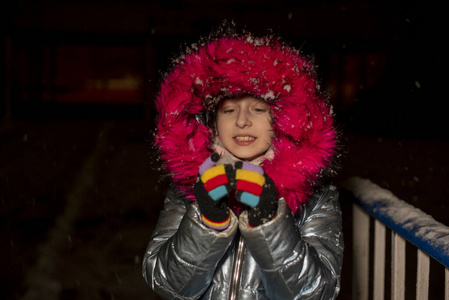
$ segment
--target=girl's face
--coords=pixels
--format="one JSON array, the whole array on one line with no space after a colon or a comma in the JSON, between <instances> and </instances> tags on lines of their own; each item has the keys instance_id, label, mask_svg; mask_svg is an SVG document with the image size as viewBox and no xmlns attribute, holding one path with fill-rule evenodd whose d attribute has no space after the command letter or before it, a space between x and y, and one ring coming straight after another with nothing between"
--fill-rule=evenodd
<instances>
[{"instance_id":1,"label":"girl's face","mask_svg":"<svg viewBox=\"0 0 449 300\"><path fill-rule=\"evenodd\" d=\"M261 100L250 96L242 96L242 97L227 99L222 101L218 107L216 123L216 128L218 132L218 136L226 149L239 159L250 161L264 154L270 147L272 143L273 132L271 124L270 106Z\"/></svg>"}]
</instances>

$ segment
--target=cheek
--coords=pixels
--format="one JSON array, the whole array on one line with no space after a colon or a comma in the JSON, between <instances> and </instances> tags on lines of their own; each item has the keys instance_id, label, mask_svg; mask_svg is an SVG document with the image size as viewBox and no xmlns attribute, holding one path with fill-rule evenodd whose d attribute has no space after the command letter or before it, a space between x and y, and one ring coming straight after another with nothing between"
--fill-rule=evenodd
<instances>
[{"instance_id":1,"label":"cheek","mask_svg":"<svg viewBox=\"0 0 449 300\"><path fill-rule=\"evenodd\" d=\"M226 135L227 131L227 128L229 128L229 126L226 121L226 120L222 118L218 118L215 124L216 133L221 136Z\"/></svg>"},{"instance_id":2,"label":"cheek","mask_svg":"<svg viewBox=\"0 0 449 300\"><path fill-rule=\"evenodd\" d=\"M265 141L267 143L271 145L274 137L274 132L271 125L272 124L266 123L262 125L264 126L259 127L262 132L261 136Z\"/></svg>"},{"instance_id":3,"label":"cheek","mask_svg":"<svg viewBox=\"0 0 449 300\"><path fill-rule=\"evenodd\" d=\"M274 136L274 131L272 125L272 120L271 118L267 118L266 122L265 123L265 128L271 138L275 137Z\"/></svg>"}]
</instances>

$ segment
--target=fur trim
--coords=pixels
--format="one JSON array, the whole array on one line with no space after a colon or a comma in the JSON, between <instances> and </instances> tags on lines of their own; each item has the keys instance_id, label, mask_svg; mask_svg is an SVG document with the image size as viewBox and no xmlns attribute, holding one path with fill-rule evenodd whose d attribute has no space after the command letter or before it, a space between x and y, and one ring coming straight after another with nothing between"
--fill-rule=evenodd
<instances>
[{"instance_id":1,"label":"fur trim","mask_svg":"<svg viewBox=\"0 0 449 300\"><path fill-rule=\"evenodd\" d=\"M265 160L262 166L265 171L273 180L277 188L278 196L284 197L291 210L296 213L313 191L324 168L329 168L335 151L337 137L333 124L333 114L325 98L319 93L312 64L299 54L297 50L288 46L275 37L267 36L259 38L246 33L242 35L230 35L213 39L199 45L194 45L175 61L174 68L164 78L156 104L159 113L155 141L167 169L178 188L190 199L194 199L192 187L198 172L198 168L211 153L211 131L197 120L196 116L209 112L213 113L220 99L246 94L265 100L271 106L275 136L273 141L274 157L271 161Z\"/></svg>"}]
</instances>

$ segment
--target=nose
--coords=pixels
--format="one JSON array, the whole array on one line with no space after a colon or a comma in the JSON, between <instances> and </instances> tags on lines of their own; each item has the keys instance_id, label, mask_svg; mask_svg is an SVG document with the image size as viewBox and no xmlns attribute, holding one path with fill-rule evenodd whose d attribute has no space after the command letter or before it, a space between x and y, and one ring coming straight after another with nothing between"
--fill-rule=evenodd
<instances>
[{"instance_id":1,"label":"nose","mask_svg":"<svg viewBox=\"0 0 449 300\"><path fill-rule=\"evenodd\" d=\"M243 128L247 126L252 126L252 124L249 113L245 110L240 110L238 113L236 121L236 126L240 128Z\"/></svg>"}]
</instances>

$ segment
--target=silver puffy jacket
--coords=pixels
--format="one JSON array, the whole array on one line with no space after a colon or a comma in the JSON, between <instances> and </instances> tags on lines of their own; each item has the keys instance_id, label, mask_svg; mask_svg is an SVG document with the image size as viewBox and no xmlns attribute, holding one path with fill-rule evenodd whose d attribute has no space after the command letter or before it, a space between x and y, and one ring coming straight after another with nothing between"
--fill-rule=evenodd
<instances>
[{"instance_id":1,"label":"silver puffy jacket","mask_svg":"<svg viewBox=\"0 0 449 300\"><path fill-rule=\"evenodd\" d=\"M340 288L340 276L343 254L342 222L337 189L333 186L327 186L311 197L303 207L299 216L295 219L284 200L280 198L276 217L269 222L254 228L248 226L246 211L237 218L233 213L230 226L224 231L219 232L202 225L199 210L196 204L190 205L172 191L168 193L156 227L146 251L143 263L143 276L154 291L165 299L293 299L336 299Z\"/></svg>"}]
</instances>

